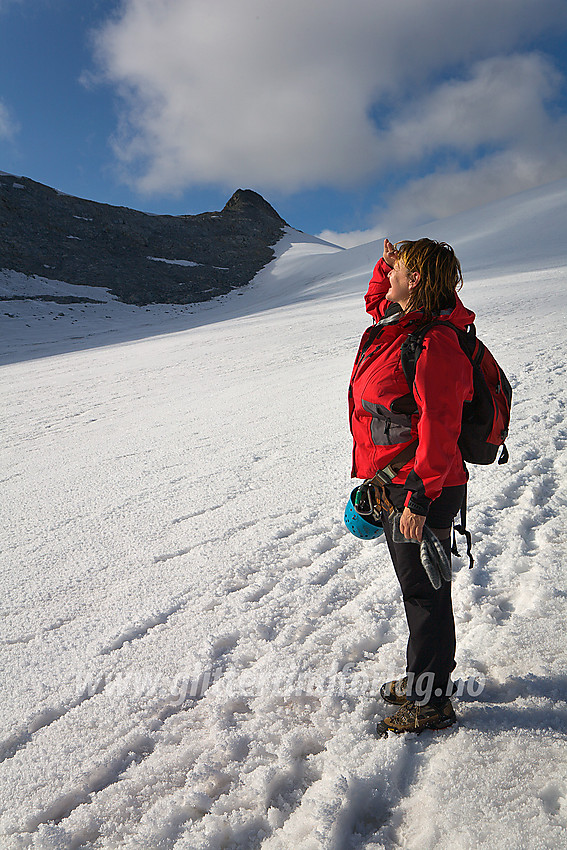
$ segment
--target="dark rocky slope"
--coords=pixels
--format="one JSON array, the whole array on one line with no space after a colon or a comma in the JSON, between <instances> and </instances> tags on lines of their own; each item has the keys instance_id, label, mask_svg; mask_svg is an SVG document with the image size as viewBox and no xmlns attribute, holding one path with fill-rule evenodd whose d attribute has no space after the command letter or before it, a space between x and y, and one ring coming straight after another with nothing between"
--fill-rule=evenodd
<instances>
[{"instance_id":1,"label":"dark rocky slope","mask_svg":"<svg viewBox=\"0 0 567 850\"><path fill-rule=\"evenodd\" d=\"M273 248L287 224L261 196L250 190L237 190L222 211L180 216L153 215L69 196L29 179L0 173L0 267L73 284L105 287L121 300L131 304L166 303L181 304L207 300L250 282L256 273L274 257ZM188 261L196 265L172 264L158 261L152 258Z\"/></svg>"}]
</instances>

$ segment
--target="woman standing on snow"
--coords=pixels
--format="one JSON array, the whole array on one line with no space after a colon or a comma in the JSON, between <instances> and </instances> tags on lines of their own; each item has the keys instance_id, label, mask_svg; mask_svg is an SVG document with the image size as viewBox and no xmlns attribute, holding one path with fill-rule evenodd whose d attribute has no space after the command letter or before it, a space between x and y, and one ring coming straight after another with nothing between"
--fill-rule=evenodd
<instances>
[{"instance_id":1,"label":"woman standing on snow","mask_svg":"<svg viewBox=\"0 0 567 850\"><path fill-rule=\"evenodd\" d=\"M451 702L452 683L449 677L455 666L455 634L450 581L442 581L436 590L421 563L420 548L425 526L435 534L450 562L450 529L464 497L467 474L457 442L460 434L463 403L473 397L472 367L454 330L441 324L445 320L463 329L474 321L474 314L463 306L456 293L462 284L461 266L450 245L425 239L394 244L385 239L383 256L377 263L365 298L367 310L376 323L363 334L352 375L349 391L350 424L354 443L352 476L369 480L374 504L378 504L390 554L402 591L409 631L406 676L383 685L380 692L385 701L401 707L378 725L378 733L413 731L450 726L456 719ZM409 335L435 318L436 322L425 336L422 352L417 360L413 387L408 384L401 363L401 347Z\"/></svg>"}]
</instances>

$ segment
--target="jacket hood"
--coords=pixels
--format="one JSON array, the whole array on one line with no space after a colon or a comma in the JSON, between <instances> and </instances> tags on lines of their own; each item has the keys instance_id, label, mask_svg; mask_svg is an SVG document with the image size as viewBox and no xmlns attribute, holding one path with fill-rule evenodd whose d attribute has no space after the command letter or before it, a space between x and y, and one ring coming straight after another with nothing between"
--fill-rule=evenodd
<instances>
[{"instance_id":1,"label":"jacket hood","mask_svg":"<svg viewBox=\"0 0 567 850\"><path fill-rule=\"evenodd\" d=\"M435 319L446 320L460 328L464 329L469 325L473 323L475 319L475 313L464 306L458 295L455 294L456 301L455 306L451 309L442 310L439 314L434 316ZM422 311L416 310L399 316L400 323L412 323L419 319L422 315Z\"/></svg>"},{"instance_id":2,"label":"jacket hood","mask_svg":"<svg viewBox=\"0 0 567 850\"><path fill-rule=\"evenodd\" d=\"M473 323L475 319L475 313L463 305L458 295L455 295L456 303L452 311L447 315L447 319L458 327L465 327ZM440 319L444 318L444 313L442 312Z\"/></svg>"}]
</instances>

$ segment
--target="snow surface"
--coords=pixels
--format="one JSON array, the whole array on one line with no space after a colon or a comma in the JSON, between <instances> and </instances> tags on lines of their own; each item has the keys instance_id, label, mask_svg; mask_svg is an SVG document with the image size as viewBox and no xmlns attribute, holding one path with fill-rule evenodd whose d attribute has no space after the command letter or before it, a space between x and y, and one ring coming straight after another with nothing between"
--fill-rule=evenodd
<instances>
[{"instance_id":1,"label":"snow surface","mask_svg":"<svg viewBox=\"0 0 567 850\"><path fill-rule=\"evenodd\" d=\"M195 267L204 266L204 264L184 259L178 260L180 259L175 260L164 258L153 257L149 256L147 259L158 262L162 262L171 265L175 265L189 267ZM211 268L218 270L229 271L229 267L220 267L212 266Z\"/></svg>"},{"instance_id":2,"label":"snow surface","mask_svg":"<svg viewBox=\"0 0 567 850\"><path fill-rule=\"evenodd\" d=\"M153 257L149 256L148 259L158 262L163 262L167 264L184 266L193 267L197 267L203 264L187 260L172 260L164 258Z\"/></svg>"},{"instance_id":3,"label":"snow surface","mask_svg":"<svg viewBox=\"0 0 567 850\"><path fill-rule=\"evenodd\" d=\"M430 226L427 233L453 243L465 266L464 302L478 313L478 333L497 354L516 391L507 467L472 468L469 515L477 564L454 559L454 597L458 636L459 724L444 732L374 739L372 731L387 709L376 696L380 683L404 670L406 632L400 593L384 544L355 540L344 528L341 515L351 486L346 390L357 342L368 322L362 299L380 244L340 250L290 230L278 246L278 257L245 290L190 309L131 308L106 297L104 305L60 305L42 301L5 301L0 313L4 357L0 380L4 404L2 454L2 676L0 752L1 850L104 848L203 850L234 848L272 850L555 848L567 847L567 652L565 647L567 455L566 392L566 182L562 182ZM14 296L27 285L67 292L67 285L35 278L28 282L5 273L4 284Z\"/></svg>"}]
</instances>

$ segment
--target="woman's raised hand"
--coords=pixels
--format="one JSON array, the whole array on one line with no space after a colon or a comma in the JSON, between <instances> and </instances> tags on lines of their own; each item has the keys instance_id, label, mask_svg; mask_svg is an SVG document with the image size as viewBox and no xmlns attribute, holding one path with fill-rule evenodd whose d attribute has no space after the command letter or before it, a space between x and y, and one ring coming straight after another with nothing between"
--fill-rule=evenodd
<instances>
[{"instance_id":1,"label":"woman's raised hand","mask_svg":"<svg viewBox=\"0 0 567 850\"><path fill-rule=\"evenodd\" d=\"M398 257L398 253L396 249L394 244L392 243L386 238L384 241L384 246L383 259L389 266L393 268Z\"/></svg>"}]
</instances>

